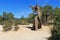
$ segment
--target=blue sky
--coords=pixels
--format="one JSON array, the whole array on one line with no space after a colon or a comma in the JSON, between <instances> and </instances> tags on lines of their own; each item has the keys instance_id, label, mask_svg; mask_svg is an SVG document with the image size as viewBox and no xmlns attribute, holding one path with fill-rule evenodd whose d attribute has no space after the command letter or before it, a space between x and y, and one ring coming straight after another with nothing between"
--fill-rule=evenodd
<instances>
[{"instance_id":1,"label":"blue sky","mask_svg":"<svg viewBox=\"0 0 60 40\"><path fill-rule=\"evenodd\" d=\"M8 12L12 12L14 15L14 17L19 18L22 16L27 17L28 17L29 14L32 13L31 7L30 9L29 6L32 5L36 5L37 2L40 6L45 6L47 4L53 6L54 7L58 6L56 7L60 7L60 0L0 0L0 14L1 16L4 11Z\"/></svg>"}]
</instances>

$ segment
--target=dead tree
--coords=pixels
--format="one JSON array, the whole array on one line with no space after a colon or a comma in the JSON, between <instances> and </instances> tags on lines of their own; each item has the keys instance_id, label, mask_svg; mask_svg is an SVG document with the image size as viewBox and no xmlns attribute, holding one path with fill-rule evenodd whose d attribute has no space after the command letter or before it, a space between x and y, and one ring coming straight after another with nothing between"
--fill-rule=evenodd
<instances>
[{"instance_id":1,"label":"dead tree","mask_svg":"<svg viewBox=\"0 0 60 40\"><path fill-rule=\"evenodd\" d=\"M42 13L39 6L35 5L37 6L32 7L34 6L31 6L33 11L35 11L38 15L34 18L33 27L32 29L36 30L41 28L42 24Z\"/></svg>"}]
</instances>

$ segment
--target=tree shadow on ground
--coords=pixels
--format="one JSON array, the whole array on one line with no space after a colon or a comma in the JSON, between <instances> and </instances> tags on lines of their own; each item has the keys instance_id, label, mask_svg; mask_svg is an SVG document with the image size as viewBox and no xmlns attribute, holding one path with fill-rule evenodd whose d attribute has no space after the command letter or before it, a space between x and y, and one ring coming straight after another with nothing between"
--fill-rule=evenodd
<instances>
[{"instance_id":1,"label":"tree shadow on ground","mask_svg":"<svg viewBox=\"0 0 60 40\"><path fill-rule=\"evenodd\" d=\"M26 28L30 29L34 31L36 30L34 29L36 28L27 26Z\"/></svg>"}]
</instances>

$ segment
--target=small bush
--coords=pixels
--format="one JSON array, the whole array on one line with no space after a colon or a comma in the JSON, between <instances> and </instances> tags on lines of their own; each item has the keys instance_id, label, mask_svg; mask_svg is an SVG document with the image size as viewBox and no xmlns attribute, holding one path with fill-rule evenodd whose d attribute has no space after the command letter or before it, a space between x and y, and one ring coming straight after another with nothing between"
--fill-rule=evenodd
<instances>
[{"instance_id":1,"label":"small bush","mask_svg":"<svg viewBox=\"0 0 60 40\"><path fill-rule=\"evenodd\" d=\"M17 26L15 26L14 29L16 31L20 28Z\"/></svg>"},{"instance_id":2,"label":"small bush","mask_svg":"<svg viewBox=\"0 0 60 40\"><path fill-rule=\"evenodd\" d=\"M18 26L19 22L17 21L15 21L14 24L15 27L14 28L15 32L16 31L20 28Z\"/></svg>"},{"instance_id":3,"label":"small bush","mask_svg":"<svg viewBox=\"0 0 60 40\"><path fill-rule=\"evenodd\" d=\"M7 31L12 29L12 22L10 21L3 21L3 26L4 24L3 28L4 30L2 31Z\"/></svg>"}]
</instances>

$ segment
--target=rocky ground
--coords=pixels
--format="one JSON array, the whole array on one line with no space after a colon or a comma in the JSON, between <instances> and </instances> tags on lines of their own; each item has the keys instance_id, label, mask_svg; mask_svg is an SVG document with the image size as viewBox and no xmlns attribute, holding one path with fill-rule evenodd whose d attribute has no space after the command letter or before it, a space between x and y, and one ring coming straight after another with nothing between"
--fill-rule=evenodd
<instances>
[{"instance_id":1,"label":"rocky ground","mask_svg":"<svg viewBox=\"0 0 60 40\"><path fill-rule=\"evenodd\" d=\"M32 24L28 25L19 25L20 29L17 31L15 31L11 30L13 31L4 32L0 31L0 40L47 40L51 35L51 27L53 26L41 26L43 27L39 30L34 31L26 27L32 27Z\"/></svg>"}]
</instances>

